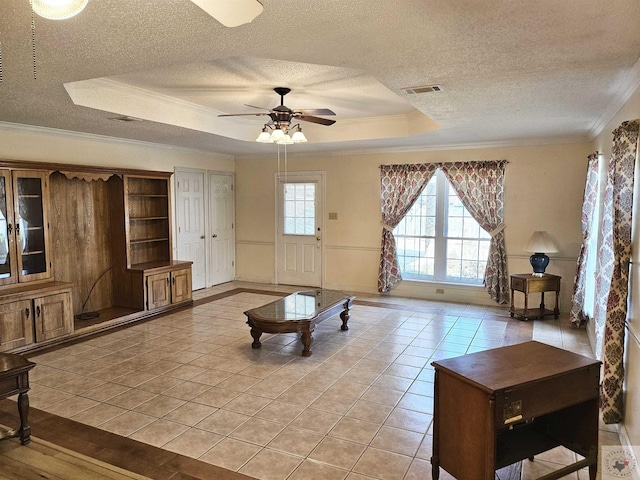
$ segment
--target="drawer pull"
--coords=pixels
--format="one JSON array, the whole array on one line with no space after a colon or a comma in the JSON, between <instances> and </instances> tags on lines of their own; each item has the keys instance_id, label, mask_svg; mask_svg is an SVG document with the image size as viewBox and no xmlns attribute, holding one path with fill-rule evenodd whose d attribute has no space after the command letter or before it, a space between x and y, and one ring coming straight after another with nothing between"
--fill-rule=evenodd
<instances>
[{"instance_id":1,"label":"drawer pull","mask_svg":"<svg viewBox=\"0 0 640 480\"><path fill-rule=\"evenodd\" d=\"M26 318L28 319L30 315L30 311L28 307L26 308L25 309Z\"/></svg>"}]
</instances>

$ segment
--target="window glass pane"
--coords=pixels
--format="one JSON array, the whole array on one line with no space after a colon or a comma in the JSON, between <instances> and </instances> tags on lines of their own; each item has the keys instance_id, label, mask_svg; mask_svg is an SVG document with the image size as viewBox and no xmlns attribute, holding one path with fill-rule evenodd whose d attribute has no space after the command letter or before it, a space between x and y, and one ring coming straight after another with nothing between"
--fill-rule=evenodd
<instances>
[{"instance_id":1,"label":"window glass pane","mask_svg":"<svg viewBox=\"0 0 640 480\"><path fill-rule=\"evenodd\" d=\"M480 228L476 221L469 217L464 219L463 238L479 238L479 234Z\"/></svg>"},{"instance_id":2,"label":"window glass pane","mask_svg":"<svg viewBox=\"0 0 640 480\"><path fill-rule=\"evenodd\" d=\"M284 234L293 235L315 235L315 183L288 183L283 186L284 190L284 223L283 221Z\"/></svg>"},{"instance_id":3,"label":"window glass pane","mask_svg":"<svg viewBox=\"0 0 640 480\"><path fill-rule=\"evenodd\" d=\"M462 261L461 266L461 278L473 278L477 277L478 272L477 270L478 262L471 260L465 260L467 261Z\"/></svg>"},{"instance_id":4,"label":"window glass pane","mask_svg":"<svg viewBox=\"0 0 640 480\"><path fill-rule=\"evenodd\" d=\"M447 236L452 237L461 237L463 229L463 222L462 218L449 216L448 221Z\"/></svg>"},{"instance_id":5,"label":"window glass pane","mask_svg":"<svg viewBox=\"0 0 640 480\"><path fill-rule=\"evenodd\" d=\"M446 265L446 271L447 277L451 277L455 278L460 277L461 261L459 260L454 260L448 259Z\"/></svg>"},{"instance_id":6,"label":"window glass pane","mask_svg":"<svg viewBox=\"0 0 640 480\"><path fill-rule=\"evenodd\" d=\"M446 255L448 259L461 259L462 255L462 240L448 240L447 243L447 255Z\"/></svg>"}]
</instances>

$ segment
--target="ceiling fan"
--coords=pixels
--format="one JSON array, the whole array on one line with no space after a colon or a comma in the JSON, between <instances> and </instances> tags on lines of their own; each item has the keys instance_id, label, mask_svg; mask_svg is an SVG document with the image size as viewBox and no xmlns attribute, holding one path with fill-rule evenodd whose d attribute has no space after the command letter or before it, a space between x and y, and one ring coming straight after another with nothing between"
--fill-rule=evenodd
<instances>
[{"instance_id":1,"label":"ceiling fan","mask_svg":"<svg viewBox=\"0 0 640 480\"><path fill-rule=\"evenodd\" d=\"M234 27L249 23L262 13L263 9L263 5L257 0L190 0L226 27Z\"/></svg>"},{"instance_id":2,"label":"ceiling fan","mask_svg":"<svg viewBox=\"0 0 640 480\"><path fill-rule=\"evenodd\" d=\"M269 116L271 120L268 123L277 129L287 130L295 119L327 126L333 125L336 120L327 119L316 116L317 115L331 116L336 114L332 110L324 108L322 109L315 109L293 110L284 105L284 97L292 90L285 87L277 87L273 89L280 97L280 105L270 109L246 104L249 107L264 110L266 112L252 113L228 114L217 115L220 117L233 116Z\"/></svg>"}]
</instances>

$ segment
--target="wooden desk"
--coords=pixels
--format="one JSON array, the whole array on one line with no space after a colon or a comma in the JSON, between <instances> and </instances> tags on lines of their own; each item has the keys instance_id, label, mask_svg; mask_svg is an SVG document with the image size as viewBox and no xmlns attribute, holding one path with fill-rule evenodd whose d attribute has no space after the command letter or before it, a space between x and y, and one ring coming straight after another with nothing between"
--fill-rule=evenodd
<instances>
[{"instance_id":1,"label":"wooden desk","mask_svg":"<svg viewBox=\"0 0 640 480\"><path fill-rule=\"evenodd\" d=\"M350 317L349 310L355 297L337 291L317 289L313 290L296 292L269 304L243 312L248 318L247 323L251 328L251 334L253 338L252 348L256 349L262 347L259 339L263 332L270 333L301 333L301 339L303 346L302 356L311 356L310 348L313 341L312 334L316 326L326 319L339 313L342 321L341 330L346 331L348 327L347 323Z\"/></svg>"},{"instance_id":2,"label":"wooden desk","mask_svg":"<svg viewBox=\"0 0 640 480\"><path fill-rule=\"evenodd\" d=\"M30 441L30 435L31 431L28 425L28 419L29 401L28 396L29 384L28 377L29 371L36 365L21 356L13 354L0 353L0 400L18 394L18 408L20 419L20 429L0 432L0 439L15 437L20 437L21 444L26 446Z\"/></svg>"},{"instance_id":3,"label":"wooden desk","mask_svg":"<svg viewBox=\"0 0 640 480\"><path fill-rule=\"evenodd\" d=\"M553 315L556 320L559 316L559 310L558 306L561 276L545 274L541 277L535 276L531 274L514 274L510 276L511 282L511 295L510 316L518 315L525 320L532 318L543 318L548 315ZM544 294L547 291L555 291L555 306L553 311L545 309ZM529 293L538 292L541 294L541 301L539 309L529 309ZM524 293L524 309L516 309L514 305L514 293L516 290Z\"/></svg>"},{"instance_id":4,"label":"wooden desk","mask_svg":"<svg viewBox=\"0 0 640 480\"><path fill-rule=\"evenodd\" d=\"M599 361L538 342L527 342L520 344L499 348L434 362L435 372L435 392L433 436L432 478L438 480L440 466L459 480L493 480L496 470L562 445L586 458L544 477L557 479L569 473L588 466L591 480L595 480L597 467L599 380Z\"/></svg>"}]
</instances>

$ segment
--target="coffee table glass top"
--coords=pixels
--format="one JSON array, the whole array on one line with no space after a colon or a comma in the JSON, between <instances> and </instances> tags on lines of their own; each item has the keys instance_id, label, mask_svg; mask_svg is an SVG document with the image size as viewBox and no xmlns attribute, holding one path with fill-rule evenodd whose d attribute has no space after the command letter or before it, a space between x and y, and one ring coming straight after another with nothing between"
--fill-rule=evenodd
<instances>
[{"instance_id":1,"label":"coffee table glass top","mask_svg":"<svg viewBox=\"0 0 640 480\"><path fill-rule=\"evenodd\" d=\"M345 302L351 297L343 292L328 290L309 290L294 293L271 303L251 310L251 314L265 320L282 321L311 319L333 305Z\"/></svg>"}]
</instances>

